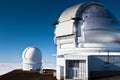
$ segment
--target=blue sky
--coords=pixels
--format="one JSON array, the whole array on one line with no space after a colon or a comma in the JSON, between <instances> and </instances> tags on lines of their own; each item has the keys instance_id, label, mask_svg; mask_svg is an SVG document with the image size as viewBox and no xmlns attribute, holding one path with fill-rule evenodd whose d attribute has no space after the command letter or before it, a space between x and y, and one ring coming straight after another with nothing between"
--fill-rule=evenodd
<instances>
[{"instance_id":1,"label":"blue sky","mask_svg":"<svg viewBox=\"0 0 120 80\"><path fill-rule=\"evenodd\" d=\"M54 21L58 19L63 10L64 10L69 7L82 2L89 1L91 1L89 0L1 0L0 3L0 62L22 62L22 60L21 56L24 49L29 46L34 46L38 47L41 51L43 56L43 62L55 64L56 59L52 55L52 54L56 54L56 47L53 40L54 35L54 31L55 27L52 24ZM120 21L120 0L97 0L98 1L103 3L108 10L110 10ZM96 1L96 0L90 0L92 1Z\"/></svg>"}]
</instances>

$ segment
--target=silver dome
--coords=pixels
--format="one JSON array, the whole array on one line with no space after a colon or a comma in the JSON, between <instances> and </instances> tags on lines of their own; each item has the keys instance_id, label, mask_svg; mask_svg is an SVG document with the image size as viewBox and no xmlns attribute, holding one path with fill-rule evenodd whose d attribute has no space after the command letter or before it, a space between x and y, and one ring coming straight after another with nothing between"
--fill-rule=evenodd
<instances>
[{"instance_id":1,"label":"silver dome","mask_svg":"<svg viewBox=\"0 0 120 80\"><path fill-rule=\"evenodd\" d=\"M82 17L83 19L83 23L82 27L83 25L84 38L85 42L117 42L120 38L119 39L120 35L119 31L120 29L119 24L117 20L113 14L102 6L97 4L98 5L93 4L89 6L83 11Z\"/></svg>"},{"instance_id":2,"label":"silver dome","mask_svg":"<svg viewBox=\"0 0 120 80\"><path fill-rule=\"evenodd\" d=\"M71 7L67 9L63 12L58 20L59 23L56 25L55 36L56 37L62 36L69 35L76 33L76 34L78 37L82 37L83 38L83 42L119 42L120 40L120 25L115 16L100 3L94 2L85 2L87 3L82 3L78 5ZM66 25L60 25L63 24L66 22L71 21L69 20L74 20L73 25L71 22L68 26ZM72 30L68 29L67 28L67 27L70 28L69 26L70 26L72 26L71 29ZM76 27L76 29L75 31L73 27ZM66 29L67 29L67 30L63 30ZM65 34L62 34L63 33Z\"/></svg>"}]
</instances>

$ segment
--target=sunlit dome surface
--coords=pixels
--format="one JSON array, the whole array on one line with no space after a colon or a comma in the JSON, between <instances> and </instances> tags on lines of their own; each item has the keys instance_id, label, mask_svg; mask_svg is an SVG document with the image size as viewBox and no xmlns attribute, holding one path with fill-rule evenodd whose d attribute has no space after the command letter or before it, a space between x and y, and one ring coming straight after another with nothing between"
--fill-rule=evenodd
<instances>
[{"instance_id":1,"label":"sunlit dome surface","mask_svg":"<svg viewBox=\"0 0 120 80\"><path fill-rule=\"evenodd\" d=\"M83 36L82 37L84 41L82 42L120 42L120 23L119 23L114 15L100 3L96 2L85 2L69 8L64 11L63 12L60 16L58 20L58 24L56 25L55 36L55 37L59 37L68 35L72 35L77 34L77 37ZM76 31L75 29L76 27Z\"/></svg>"},{"instance_id":2,"label":"sunlit dome surface","mask_svg":"<svg viewBox=\"0 0 120 80\"><path fill-rule=\"evenodd\" d=\"M24 59L22 60L28 60L35 61L39 60L37 61L41 61L42 57L41 51L36 47L27 47L23 52L22 58Z\"/></svg>"},{"instance_id":3,"label":"sunlit dome surface","mask_svg":"<svg viewBox=\"0 0 120 80\"><path fill-rule=\"evenodd\" d=\"M110 12L106 9L104 7L101 3L93 2L85 2L87 3L82 3L69 8L64 11L63 12L60 16L58 20L58 21L62 22L63 21L70 20L71 18L75 18L76 17L81 18L82 17L83 18L87 16L88 19L88 17L91 18L89 17L94 18L104 18L115 19L113 20L117 19L110 13L112 12Z\"/></svg>"}]
</instances>

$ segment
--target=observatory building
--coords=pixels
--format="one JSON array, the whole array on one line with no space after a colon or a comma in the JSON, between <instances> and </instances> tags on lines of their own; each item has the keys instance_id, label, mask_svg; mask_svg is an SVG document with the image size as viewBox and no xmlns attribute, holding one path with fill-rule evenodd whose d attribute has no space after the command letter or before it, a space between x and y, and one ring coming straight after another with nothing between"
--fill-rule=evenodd
<instances>
[{"instance_id":1,"label":"observatory building","mask_svg":"<svg viewBox=\"0 0 120 80\"><path fill-rule=\"evenodd\" d=\"M61 14L58 20L57 22L56 20L55 26L56 26L54 34L55 34L54 39L55 42L57 46L57 66L56 64L57 72L57 78L58 80L62 78L66 79L70 79L75 80L73 79L82 80L87 80L94 75L94 77L101 76L103 75L100 73L105 73L105 75L111 75L111 72L115 73L119 71L120 71L120 25L116 18L110 11L105 8L103 4L96 2L86 2L74 6L67 9Z\"/></svg>"},{"instance_id":2,"label":"observatory building","mask_svg":"<svg viewBox=\"0 0 120 80\"><path fill-rule=\"evenodd\" d=\"M42 55L40 50L36 47L27 47L23 52L22 56L23 60L23 70L30 71L40 71L41 69L42 64L41 59L42 61Z\"/></svg>"}]
</instances>

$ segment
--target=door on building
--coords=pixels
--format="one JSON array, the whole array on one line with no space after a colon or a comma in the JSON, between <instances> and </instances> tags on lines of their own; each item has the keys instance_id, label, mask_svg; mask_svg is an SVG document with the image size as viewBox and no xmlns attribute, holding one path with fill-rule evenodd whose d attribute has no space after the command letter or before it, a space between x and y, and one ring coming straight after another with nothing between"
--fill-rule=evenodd
<instances>
[{"instance_id":1,"label":"door on building","mask_svg":"<svg viewBox=\"0 0 120 80\"><path fill-rule=\"evenodd\" d=\"M85 77L86 69L86 61L84 60L67 60L66 63L66 78L69 79L83 79Z\"/></svg>"}]
</instances>

